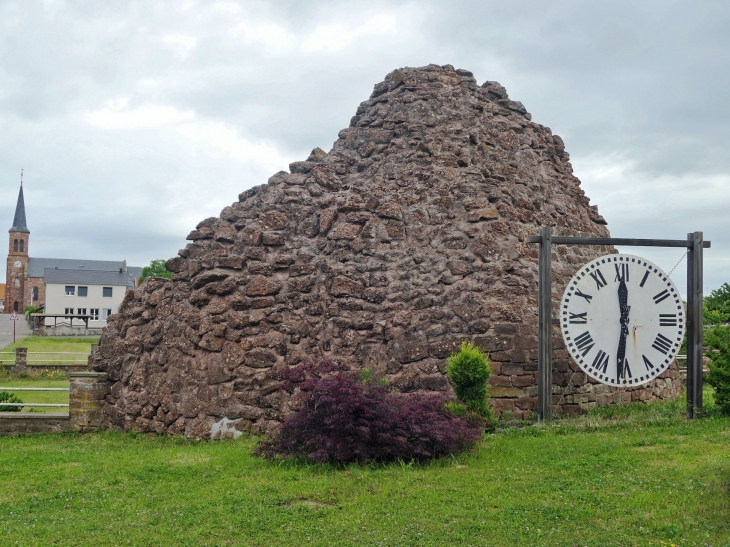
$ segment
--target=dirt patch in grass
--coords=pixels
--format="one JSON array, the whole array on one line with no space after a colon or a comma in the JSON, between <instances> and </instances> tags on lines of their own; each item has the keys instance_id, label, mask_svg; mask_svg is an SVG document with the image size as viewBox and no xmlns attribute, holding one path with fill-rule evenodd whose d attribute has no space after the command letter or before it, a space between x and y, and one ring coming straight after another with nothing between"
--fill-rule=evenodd
<instances>
[{"instance_id":1,"label":"dirt patch in grass","mask_svg":"<svg viewBox=\"0 0 730 547\"><path fill-rule=\"evenodd\" d=\"M199 465L207 463L210 459L210 456L198 455L194 455L186 454L179 457L175 459L170 461L171 464L175 464L184 466L191 465Z\"/></svg>"}]
</instances>

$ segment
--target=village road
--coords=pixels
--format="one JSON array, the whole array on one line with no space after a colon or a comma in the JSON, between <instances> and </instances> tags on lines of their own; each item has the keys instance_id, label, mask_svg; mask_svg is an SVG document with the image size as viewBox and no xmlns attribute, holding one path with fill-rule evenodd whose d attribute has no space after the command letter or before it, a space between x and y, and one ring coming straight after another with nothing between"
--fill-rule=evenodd
<instances>
[{"instance_id":1,"label":"village road","mask_svg":"<svg viewBox=\"0 0 730 547\"><path fill-rule=\"evenodd\" d=\"M2 348L13 342L13 323L15 323L16 333L15 335L17 340L31 335L31 329L23 314L18 314L19 320L17 321L10 321L10 314L0 314L0 348Z\"/></svg>"}]
</instances>

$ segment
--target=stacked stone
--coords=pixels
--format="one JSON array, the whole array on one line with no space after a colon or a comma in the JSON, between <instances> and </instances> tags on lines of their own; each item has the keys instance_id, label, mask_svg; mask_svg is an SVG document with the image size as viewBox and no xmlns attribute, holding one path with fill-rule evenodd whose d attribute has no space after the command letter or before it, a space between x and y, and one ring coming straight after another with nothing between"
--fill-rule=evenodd
<instances>
[{"instance_id":1,"label":"stacked stone","mask_svg":"<svg viewBox=\"0 0 730 547\"><path fill-rule=\"evenodd\" d=\"M560 137L533 121L521 103L510 100L504 88L494 81L479 86L470 71L431 65L392 71L360 107L329 153L316 148L309 157L270 177L268 184L249 189L217 217L201 221L188 237L191 242L166 264L174 280L147 279L140 289L128 293L117 315L112 316L90 363L92 370L107 372L113 385L104 405L106 426L208 438L214 423L236 423L239 429L267 430L289 411L289 398L266 376L271 370L326 356L341 360L353 369L371 369L401 391L450 389L445 373L445 358L469 338L490 352L492 363L492 400L496 410L527 419L535 409L537 356L537 249L526 242L542 226L551 226L555 235L609 236L604 220L581 190ZM572 413L626 394L591 383L573 364L555 331L555 401L558 412ZM565 283L579 265L608 252L610 248L556 247L553 257L554 299L558 302ZM642 400L666 397L674 386L676 370L646 388L629 390Z\"/></svg>"}]
</instances>

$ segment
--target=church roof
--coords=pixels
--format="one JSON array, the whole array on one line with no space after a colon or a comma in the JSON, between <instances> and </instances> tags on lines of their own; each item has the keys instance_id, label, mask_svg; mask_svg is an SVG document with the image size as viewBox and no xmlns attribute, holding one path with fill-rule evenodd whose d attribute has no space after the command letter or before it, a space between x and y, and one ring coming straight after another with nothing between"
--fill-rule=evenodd
<instances>
[{"instance_id":1,"label":"church roof","mask_svg":"<svg viewBox=\"0 0 730 547\"><path fill-rule=\"evenodd\" d=\"M21 184L12 227L10 228L9 232L24 232L29 233L26 223L26 218L24 202L23 188Z\"/></svg>"},{"instance_id":2,"label":"church roof","mask_svg":"<svg viewBox=\"0 0 730 547\"><path fill-rule=\"evenodd\" d=\"M33 278L45 278L47 269L82 271L113 272L117 272L124 267L124 261L108 261L69 259L39 258L29 257L28 262L27 276ZM142 276L142 267L128 267L124 273L127 277L126 285L133 288L135 279Z\"/></svg>"},{"instance_id":3,"label":"church roof","mask_svg":"<svg viewBox=\"0 0 730 547\"><path fill-rule=\"evenodd\" d=\"M70 270L50 268L45 270L45 274L44 278L46 283L78 283L88 285L105 285L128 286L128 272L89 270L82 270L74 269Z\"/></svg>"}]
</instances>

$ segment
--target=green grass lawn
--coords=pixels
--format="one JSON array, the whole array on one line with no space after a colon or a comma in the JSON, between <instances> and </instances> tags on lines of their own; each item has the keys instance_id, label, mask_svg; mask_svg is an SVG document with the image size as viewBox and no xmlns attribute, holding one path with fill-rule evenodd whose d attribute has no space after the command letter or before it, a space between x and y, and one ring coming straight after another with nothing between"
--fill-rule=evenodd
<instances>
[{"instance_id":1,"label":"green grass lawn","mask_svg":"<svg viewBox=\"0 0 730 547\"><path fill-rule=\"evenodd\" d=\"M5 347L0 352L15 352L16 347L28 347L28 365L34 365L33 361L49 361L43 364L63 363L63 361L74 360L85 365L87 361L84 355L71 355L67 353L90 354L92 343L98 343L99 337L81 338L69 338L27 337ZM14 356L6 353L0 353L0 360L14 361ZM41 355L32 355L40 351Z\"/></svg>"},{"instance_id":2,"label":"green grass lawn","mask_svg":"<svg viewBox=\"0 0 730 547\"><path fill-rule=\"evenodd\" d=\"M65 388L69 388L69 380L66 378L40 378L36 379L30 378L18 378L15 376L0 377L0 387ZM69 400L69 392L18 391L0 389L0 391L6 391L14 394L26 403L57 404L68 404ZM33 411L42 412L68 412L68 407L22 407L22 411L26 412L33 408Z\"/></svg>"},{"instance_id":3,"label":"green grass lawn","mask_svg":"<svg viewBox=\"0 0 730 547\"><path fill-rule=\"evenodd\" d=\"M57 373L62 377L56 378L47 378L42 375L43 365L33 365L32 361L37 360L49 361L48 365L74 359L84 366L87 361L85 355L90 354L92 343L98 343L98 338L63 338L27 337L7 346L0 351L5 352L14 352L16 347L27 347L29 352L28 362L38 370L33 370L24 377L0 373L0 387L38 387L69 388L69 383L64 373ZM46 404L52 403L67 404L69 400L68 392L47 392L0 390L13 393L24 402ZM68 407L39 407L25 406L21 411L54 412L68 412ZM14 355L0 354L0 365L3 360L14 362ZM42 355L33 355L32 352L42 352ZM67 355L71 352L80 355Z\"/></svg>"},{"instance_id":4,"label":"green grass lawn","mask_svg":"<svg viewBox=\"0 0 730 547\"><path fill-rule=\"evenodd\" d=\"M133 545L137 546L270 545L420 545L588 546L609 545L730 545L730 419L712 415L701 420L685 421L680 402L602 409L585 417L507 431L488 437L471 453L426 464L354 465L342 469L289 462L270 462L250 456L253 438L203 443L176 438L104 432L98 434L0 438L0 545Z\"/></svg>"}]
</instances>

